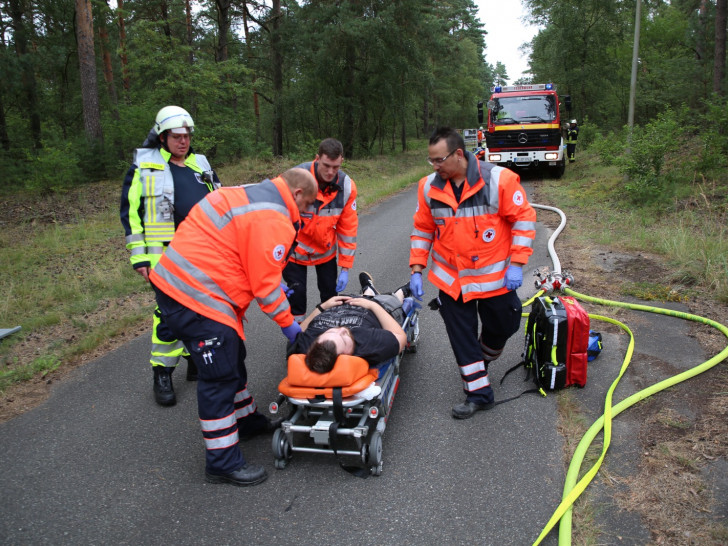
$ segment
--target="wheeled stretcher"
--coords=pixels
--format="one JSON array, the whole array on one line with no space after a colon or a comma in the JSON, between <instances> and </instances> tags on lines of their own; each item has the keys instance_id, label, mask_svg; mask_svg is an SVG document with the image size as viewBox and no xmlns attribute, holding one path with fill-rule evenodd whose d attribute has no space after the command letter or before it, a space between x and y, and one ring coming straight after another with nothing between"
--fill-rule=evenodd
<instances>
[{"instance_id":1,"label":"wheeled stretcher","mask_svg":"<svg viewBox=\"0 0 728 546\"><path fill-rule=\"evenodd\" d=\"M401 361L405 352L416 352L419 330L418 318L420 306L414 299L408 297L403 308L409 309L401 326L407 335L407 345L401 353L385 362L371 368L363 358L347 355L340 355L331 371L324 374L312 373L305 364L304 355L294 354L288 358L288 376L280 382L278 400L270 404L270 410L274 415L286 401L291 405L290 415L273 434L272 447L276 468L285 469L295 452L326 453L335 455L346 469L357 468L379 476L382 470L382 438L399 383Z\"/></svg>"}]
</instances>

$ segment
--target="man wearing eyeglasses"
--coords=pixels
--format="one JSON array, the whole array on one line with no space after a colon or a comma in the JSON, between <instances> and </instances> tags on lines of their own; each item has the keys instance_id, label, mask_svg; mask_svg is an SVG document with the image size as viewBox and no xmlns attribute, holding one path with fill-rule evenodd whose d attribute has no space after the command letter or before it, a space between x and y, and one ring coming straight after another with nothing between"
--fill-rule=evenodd
<instances>
[{"instance_id":1,"label":"man wearing eyeglasses","mask_svg":"<svg viewBox=\"0 0 728 546\"><path fill-rule=\"evenodd\" d=\"M466 151L463 138L457 131L444 127L435 130L429 140L428 159L435 172L419 181L418 205L413 218L414 226L411 236L410 262L411 272L410 288L414 296L421 299L424 294L422 274L431 255L433 262L427 277L440 291L432 306L439 308L462 379L466 400L454 406L451 413L455 419L471 418L476 412L493 408L496 403L488 375L488 364L499 357L508 339L519 329L522 307L516 291L522 284L522 269L531 254L535 233L536 213L529 203L518 175L510 170L480 161L471 153Z\"/></svg>"}]
</instances>

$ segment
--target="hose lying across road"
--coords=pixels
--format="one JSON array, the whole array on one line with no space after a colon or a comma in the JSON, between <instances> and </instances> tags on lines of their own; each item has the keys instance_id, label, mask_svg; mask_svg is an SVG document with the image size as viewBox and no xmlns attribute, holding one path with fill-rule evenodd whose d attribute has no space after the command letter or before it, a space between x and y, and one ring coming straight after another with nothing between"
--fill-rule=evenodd
<instances>
[{"instance_id":1,"label":"hose lying across road","mask_svg":"<svg viewBox=\"0 0 728 546\"><path fill-rule=\"evenodd\" d=\"M619 373L607 392L603 415L596 420L583 436L575 451L567 472L561 502L533 545L538 545L546 536L559 520L559 546L571 545L572 506L597 473L604 459L611 440L611 422L613 417L640 401L654 394L706 371L728 358L728 345L718 354L699 365L644 389L612 406L612 396L615 389L630 363L634 348L634 336L628 327L617 320L599 315L588 314L590 318L607 322L620 326L631 338ZM562 290L567 294L592 303L660 314L698 322L716 328L728 338L728 327L710 319L682 312L650 306L601 299L581 294L563 286ZM577 479L587 450L596 436L603 429L603 449L599 458L577 483ZM557 212L563 219L559 227L550 238L548 244L555 274L561 275L560 263L554 249L554 241L565 225L566 218L563 212L556 208L542 205L532 204L533 208L539 208ZM540 292L523 305L529 304L543 292Z\"/></svg>"}]
</instances>

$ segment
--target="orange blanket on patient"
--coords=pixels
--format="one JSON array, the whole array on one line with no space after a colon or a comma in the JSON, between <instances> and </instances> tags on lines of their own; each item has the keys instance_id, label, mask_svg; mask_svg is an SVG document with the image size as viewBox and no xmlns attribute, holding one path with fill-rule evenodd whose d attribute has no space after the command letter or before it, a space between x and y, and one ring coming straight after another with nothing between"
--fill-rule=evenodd
<instances>
[{"instance_id":1,"label":"orange blanket on patient","mask_svg":"<svg viewBox=\"0 0 728 546\"><path fill-rule=\"evenodd\" d=\"M342 397L348 397L365 389L378 378L378 370L369 368L367 361L362 358L350 355L339 355L331 371L321 374L309 370L305 362L305 354L293 354L288 357L288 376L279 383L279 390L282 394L294 398L305 398L309 399L320 397L332 398L332 391L334 387L342 387Z\"/></svg>"}]
</instances>

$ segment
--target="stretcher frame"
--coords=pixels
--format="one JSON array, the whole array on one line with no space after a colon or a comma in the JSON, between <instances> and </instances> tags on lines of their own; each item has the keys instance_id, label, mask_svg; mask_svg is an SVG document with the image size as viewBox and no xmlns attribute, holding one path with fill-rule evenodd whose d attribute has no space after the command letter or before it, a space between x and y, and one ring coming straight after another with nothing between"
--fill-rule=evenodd
<instances>
[{"instance_id":1,"label":"stretcher frame","mask_svg":"<svg viewBox=\"0 0 728 546\"><path fill-rule=\"evenodd\" d=\"M377 476L381 475L383 466L382 439L400 381L400 366L404 353L416 353L419 334L419 304L411 297L412 305L401 326L407 335L407 343L403 351L396 356L377 366L378 376L375 382L362 391L342 399L338 408L333 399L311 399L290 397L280 393L277 401L270 404L269 409L274 415L286 401L291 405L291 413L274 433L272 440L272 448L276 469L283 469L287 467L295 452L332 454L337 457L342 467L348 470L355 469Z\"/></svg>"}]
</instances>

